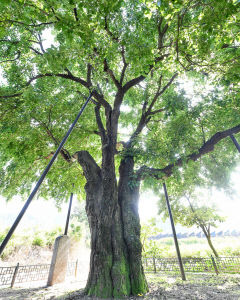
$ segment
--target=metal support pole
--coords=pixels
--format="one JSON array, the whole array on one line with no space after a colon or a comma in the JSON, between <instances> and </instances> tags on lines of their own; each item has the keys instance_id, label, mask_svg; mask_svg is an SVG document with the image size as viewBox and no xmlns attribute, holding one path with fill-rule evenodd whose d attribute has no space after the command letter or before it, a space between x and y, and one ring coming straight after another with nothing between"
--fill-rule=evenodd
<instances>
[{"instance_id":1,"label":"metal support pole","mask_svg":"<svg viewBox=\"0 0 240 300\"><path fill-rule=\"evenodd\" d=\"M71 210L72 205L73 193L71 193L69 205L67 217L66 222L65 228L64 235L67 235L68 231L69 222Z\"/></svg>"},{"instance_id":2,"label":"metal support pole","mask_svg":"<svg viewBox=\"0 0 240 300\"><path fill-rule=\"evenodd\" d=\"M37 183L19 214L2 243L0 247L0 255L1 255L8 242L15 230L23 216L32 200L39 189L43 181L51 167L58 155L66 141L73 129L84 110L91 98L93 94L93 92L92 91L84 104L81 109L76 118L72 124L69 129L52 158L43 172Z\"/></svg>"},{"instance_id":3,"label":"metal support pole","mask_svg":"<svg viewBox=\"0 0 240 300\"><path fill-rule=\"evenodd\" d=\"M176 249L179 265L181 273L182 278L185 282L186 278L185 274L182 260L179 247L174 223L171 210L171 207L170 207L168 195L165 183L163 183L164 191L167 205L170 219L173 235Z\"/></svg>"},{"instance_id":4,"label":"metal support pole","mask_svg":"<svg viewBox=\"0 0 240 300\"><path fill-rule=\"evenodd\" d=\"M11 288L13 288L17 274L19 267L19 263L17 263L17 264L14 271L13 276L11 283Z\"/></svg>"},{"instance_id":5,"label":"metal support pole","mask_svg":"<svg viewBox=\"0 0 240 300\"><path fill-rule=\"evenodd\" d=\"M235 135L230 135L230 137L235 145L237 149L239 152L240 154L240 146L237 141L235 137L233 136Z\"/></svg>"}]
</instances>

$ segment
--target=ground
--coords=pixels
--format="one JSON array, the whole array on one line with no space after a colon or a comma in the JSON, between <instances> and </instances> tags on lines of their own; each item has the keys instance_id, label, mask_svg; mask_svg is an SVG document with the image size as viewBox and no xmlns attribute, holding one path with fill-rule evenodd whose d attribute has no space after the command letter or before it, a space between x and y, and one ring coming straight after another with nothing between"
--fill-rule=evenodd
<instances>
[{"instance_id":1,"label":"ground","mask_svg":"<svg viewBox=\"0 0 240 300\"><path fill-rule=\"evenodd\" d=\"M213 274L187 274L187 281L183 282L178 276L174 276L170 274L165 274L161 273L159 274L147 274L150 290L148 294L144 296L133 297L127 298L133 300L145 300L149 299L160 300L211 300L235 300L240 299L240 274L221 274L217 276ZM12 288L0 289L0 299L34 300L41 299L72 300L83 299L88 300L93 299L88 297L80 296L79 295L83 290L74 291L84 286L84 282L74 282L62 285L56 285L52 287L24 288Z\"/></svg>"}]
</instances>

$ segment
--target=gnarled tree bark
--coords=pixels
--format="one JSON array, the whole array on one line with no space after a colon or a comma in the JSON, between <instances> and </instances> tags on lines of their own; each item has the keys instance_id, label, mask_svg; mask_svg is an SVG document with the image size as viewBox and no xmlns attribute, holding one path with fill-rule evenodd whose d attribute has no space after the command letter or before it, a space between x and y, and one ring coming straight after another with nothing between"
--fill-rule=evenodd
<instances>
[{"instance_id":1,"label":"gnarled tree bark","mask_svg":"<svg viewBox=\"0 0 240 300\"><path fill-rule=\"evenodd\" d=\"M131 189L129 186L129 178L133 164L123 161L120 168L120 176L119 187L117 187L115 175L113 177L114 164L108 162L108 172L104 171L104 166L100 168L89 153L85 151L77 152L78 161L82 167L87 181L85 186L86 196L86 208L91 234L91 246L90 269L88 280L85 290L86 294L93 296L99 296L107 298L113 297L117 298L134 294L141 294L147 291L147 285L143 271L141 259L140 226L135 197L138 197L138 189Z\"/></svg>"}]
</instances>

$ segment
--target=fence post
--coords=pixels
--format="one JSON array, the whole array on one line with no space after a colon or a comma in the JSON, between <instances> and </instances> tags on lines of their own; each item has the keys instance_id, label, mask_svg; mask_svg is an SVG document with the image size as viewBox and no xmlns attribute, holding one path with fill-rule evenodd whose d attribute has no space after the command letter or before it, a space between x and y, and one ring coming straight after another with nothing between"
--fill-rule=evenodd
<instances>
[{"instance_id":1,"label":"fence post","mask_svg":"<svg viewBox=\"0 0 240 300\"><path fill-rule=\"evenodd\" d=\"M17 264L14 271L11 283L11 289L14 285L15 281L19 267L19 263L17 263Z\"/></svg>"},{"instance_id":2,"label":"fence post","mask_svg":"<svg viewBox=\"0 0 240 300\"><path fill-rule=\"evenodd\" d=\"M75 265L75 279L77 277L78 265L78 260L77 258Z\"/></svg>"},{"instance_id":3,"label":"fence post","mask_svg":"<svg viewBox=\"0 0 240 300\"><path fill-rule=\"evenodd\" d=\"M156 273L156 268L155 255L153 258L153 261L154 273Z\"/></svg>"},{"instance_id":4,"label":"fence post","mask_svg":"<svg viewBox=\"0 0 240 300\"><path fill-rule=\"evenodd\" d=\"M216 263L213 256L211 254L211 258L213 266L215 270L217 276L219 273L219 271L218 271Z\"/></svg>"}]
</instances>

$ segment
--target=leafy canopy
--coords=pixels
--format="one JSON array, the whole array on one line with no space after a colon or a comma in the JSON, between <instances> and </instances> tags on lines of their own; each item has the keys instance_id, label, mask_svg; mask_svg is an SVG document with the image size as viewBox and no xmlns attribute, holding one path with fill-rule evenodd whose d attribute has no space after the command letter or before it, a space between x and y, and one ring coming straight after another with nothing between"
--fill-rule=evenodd
<instances>
[{"instance_id":1,"label":"leafy canopy","mask_svg":"<svg viewBox=\"0 0 240 300\"><path fill-rule=\"evenodd\" d=\"M47 1L19 0L17 1L1 1L0 42L2 84L0 90L0 142L0 181L1 193L9 198L16 194L27 195L77 113L89 91L95 88L112 107L119 84L125 86L135 78L139 78L139 82L127 90L122 103L118 127L118 142L126 142L132 138L132 146L127 149L123 148L116 156L116 168L121 158L129 154L135 157L136 170L144 165L160 169L175 162L179 157L184 158L198 150L214 133L239 125L239 2L218 0L210 1L165 1L141 1L51 0ZM61 202L72 189L72 182L75 186L74 192L78 193L83 190L84 180L82 170L73 158L74 152L82 150L88 150L99 165L101 162L101 141L94 111L95 106L92 102L84 113L41 189L41 196L52 197ZM184 183L189 186L204 183L206 178L211 178L211 183L220 185L228 179L229 170L235 165L234 146L227 140L216 145L214 154L203 156L200 161L183 163L181 169L174 169L171 179L173 189L181 189ZM180 82L188 77L194 82L195 88L194 95L190 99ZM143 187L157 187L158 181L148 173L145 178ZM150 109L148 118L136 134L136 129L148 107ZM100 113L104 127L106 124L104 105L101 104ZM55 38L52 44L48 46L48 36Z\"/></svg>"}]
</instances>

